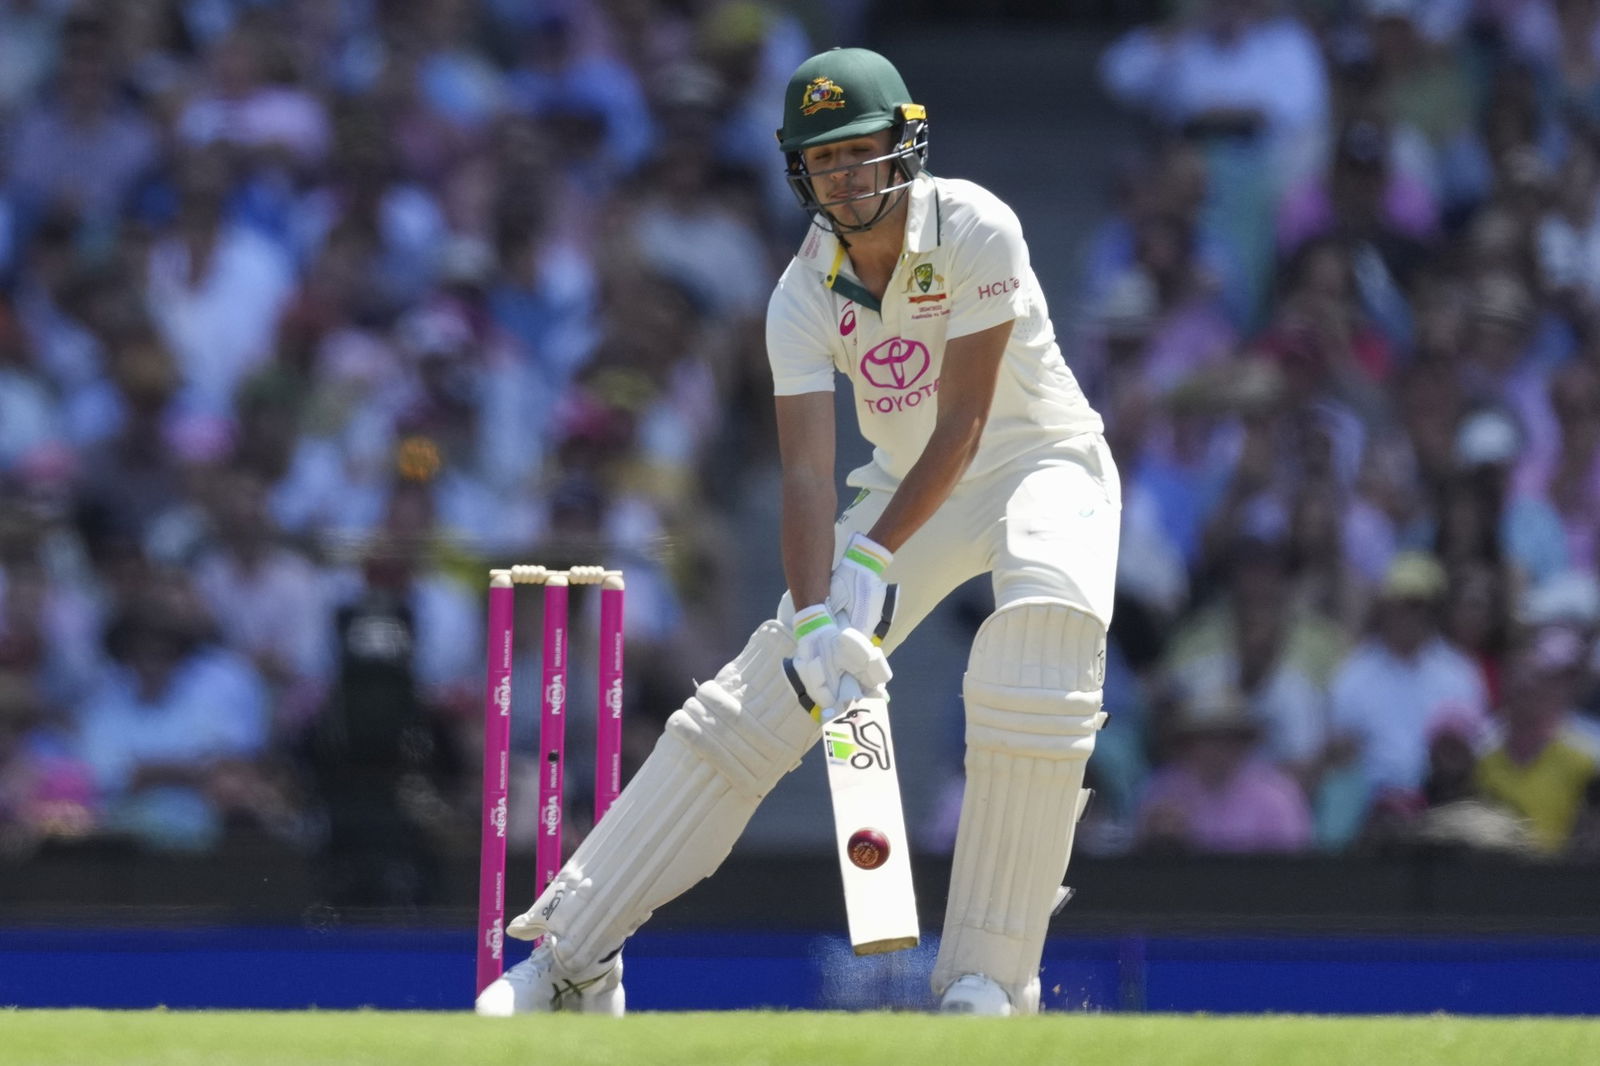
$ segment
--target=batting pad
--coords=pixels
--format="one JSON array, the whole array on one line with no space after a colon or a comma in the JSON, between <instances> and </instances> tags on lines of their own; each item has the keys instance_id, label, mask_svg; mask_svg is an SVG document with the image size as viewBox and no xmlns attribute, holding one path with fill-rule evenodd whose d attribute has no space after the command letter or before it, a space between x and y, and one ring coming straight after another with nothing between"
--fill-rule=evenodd
<instances>
[{"instance_id":1,"label":"batting pad","mask_svg":"<svg viewBox=\"0 0 1600 1066\"><path fill-rule=\"evenodd\" d=\"M716 870L724 860L764 796L820 736L820 727L801 706L781 667L796 645L786 626L772 620L759 626L743 651L669 718L664 734L632 781L529 911L509 923L507 934L526 940L549 934L557 961L566 972L582 973L613 951L659 907Z\"/></svg>"},{"instance_id":2,"label":"batting pad","mask_svg":"<svg viewBox=\"0 0 1600 1066\"><path fill-rule=\"evenodd\" d=\"M1005 606L986 619L974 641L964 682L966 718L966 781L957 835L943 939L931 982L938 997L962 974L980 973L1003 985L1019 1013L1036 1013L1039 1003L1038 970L1048 921L1068 862L1086 763L1105 717L1101 709L1106 629L1098 619L1057 599L1026 599Z\"/></svg>"}]
</instances>

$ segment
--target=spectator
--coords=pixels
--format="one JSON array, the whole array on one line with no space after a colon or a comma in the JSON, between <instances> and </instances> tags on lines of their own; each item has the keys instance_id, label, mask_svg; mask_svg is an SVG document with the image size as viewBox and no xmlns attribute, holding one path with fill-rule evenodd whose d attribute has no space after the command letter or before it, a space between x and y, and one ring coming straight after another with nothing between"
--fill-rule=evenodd
<instances>
[{"instance_id":1,"label":"spectator","mask_svg":"<svg viewBox=\"0 0 1600 1066\"><path fill-rule=\"evenodd\" d=\"M187 408L210 416L232 418L236 392L244 378L262 365L274 352L278 322L292 290L291 265L282 247L228 217L227 198L235 184L228 159L221 148L192 149L179 157L175 182L180 197L178 213L152 245L147 265L149 310L181 369Z\"/></svg>"},{"instance_id":2,"label":"spectator","mask_svg":"<svg viewBox=\"0 0 1600 1066\"><path fill-rule=\"evenodd\" d=\"M1594 307L1600 296L1600 163L1593 143L1583 138L1573 143L1557 174L1552 202L1542 217L1538 232L1538 264L1542 286L1573 312L1582 313Z\"/></svg>"},{"instance_id":3,"label":"spectator","mask_svg":"<svg viewBox=\"0 0 1600 1066\"><path fill-rule=\"evenodd\" d=\"M217 622L220 634L230 646L248 655L274 694L275 725L280 729L308 716L319 701L330 670L331 646L329 615L323 592L324 575L303 555L283 544L267 508L264 485L246 473L224 474L211 492L211 539L193 566L195 585Z\"/></svg>"},{"instance_id":4,"label":"spectator","mask_svg":"<svg viewBox=\"0 0 1600 1066\"><path fill-rule=\"evenodd\" d=\"M1298 784L1271 764L1255 756L1261 729L1237 694L1199 692L1187 697L1173 727L1174 757L1170 765L1155 771L1141 804L1136 835L1140 848L1226 853L1294 852L1310 846L1312 829L1310 813Z\"/></svg>"},{"instance_id":5,"label":"spectator","mask_svg":"<svg viewBox=\"0 0 1600 1066\"><path fill-rule=\"evenodd\" d=\"M239 147L252 162L263 164L288 163L291 174L322 162L330 148L331 132L329 118L319 97L297 84L285 37L259 18L237 22L208 52L208 74L206 84L192 96L177 121L177 133L187 143L205 145L221 142Z\"/></svg>"},{"instance_id":6,"label":"spectator","mask_svg":"<svg viewBox=\"0 0 1600 1066\"><path fill-rule=\"evenodd\" d=\"M1565 569L1593 572L1600 566L1600 434L1600 371L1585 362L1573 362L1559 369L1550 380L1549 398L1559 429L1559 450L1549 458L1527 453L1515 475L1516 498L1507 515L1508 539L1513 557L1533 584Z\"/></svg>"},{"instance_id":7,"label":"spectator","mask_svg":"<svg viewBox=\"0 0 1600 1066\"><path fill-rule=\"evenodd\" d=\"M117 528L124 531L143 548L148 546L159 523L187 508L188 502L184 473L178 455L179 419L174 408L180 387L179 371L171 355L158 336L147 330L112 340L110 375L116 391L112 399L121 418L108 427L113 434L86 451L84 486L87 494Z\"/></svg>"},{"instance_id":8,"label":"spectator","mask_svg":"<svg viewBox=\"0 0 1600 1066\"><path fill-rule=\"evenodd\" d=\"M1469 5L1449 0L1363 0L1373 71L1370 104L1397 127L1396 148L1407 155L1407 170L1427 183L1431 197L1446 209L1470 209L1482 195L1486 164L1476 126L1474 109L1480 89L1473 72L1470 50L1462 45L1462 24L1469 16Z\"/></svg>"},{"instance_id":9,"label":"spectator","mask_svg":"<svg viewBox=\"0 0 1600 1066\"><path fill-rule=\"evenodd\" d=\"M1163 139L1147 158L1142 156L1117 169L1110 192L1115 207L1096 227L1085 255L1085 293L1089 307L1110 309L1115 302L1113 293L1126 285L1126 275L1137 267L1136 228L1147 219L1167 217L1193 238L1194 262L1182 264L1199 285L1179 288L1182 295L1215 287L1234 329L1247 327L1250 308L1237 252L1218 229L1216 219L1205 209L1210 177L1205 152L1195 143L1175 137Z\"/></svg>"},{"instance_id":10,"label":"spectator","mask_svg":"<svg viewBox=\"0 0 1600 1066\"><path fill-rule=\"evenodd\" d=\"M1393 344L1371 321L1360 305L1356 273L1356 255L1343 241L1322 238L1303 245L1287 266L1285 288L1272 323L1254 345L1282 368L1292 390L1302 397L1341 400L1362 412L1376 407L1375 386L1388 379L1394 360Z\"/></svg>"},{"instance_id":11,"label":"spectator","mask_svg":"<svg viewBox=\"0 0 1600 1066\"><path fill-rule=\"evenodd\" d=\"M1504 694L1503 661L1511 638L1511 621L1509 583L1503 570L1481 562L1465 564L1453 571L1444 607L1443 634L1453 647L1474 662L1480 673L1490 706L1499 706Z\"/></svg>"},{"instance_id":12,"label":"spectator","mask_svg":"<svg viewBox=\"0 0 1600 1066\"><path fill-rule=\"evenodd\" d=\"M20 326L6 301L0 298L0 475L4 475L30 454L50 446L63 444L58 408L48 384L32 364Z\"/></svg>"},{"instance_id":13,"label":"spectator","mask_svg":"<svg viewBox=\"0 0 1600 1066\"><path fill-rule=\"evenodd\" d=\"M1264 557L1246 564L1242 558L1225 607L1217 616L1226 618L1232 631L1207 649L1190 642L1189 650L1175 656L1166 672L1166 683L1182 706L1187 694L1222 689L1234 694L1258 731L1256 754L1307 789L1313 788L1319 774L1327 730L1326 691L1315 674L1315 667L1295 641L1304 639L1307 627L1296 624L1307 618L1322 618L1313 611L1304 611L1293 601L1285 552L1276 546L1254 545L1249 549Z\"/></svg>"},{"instance_id":14,"label":"spectator","mask_svg":"<svg viewBox=\"0 0 1600 1066\"><path fill-rule=\"evenodd\" d=\"M1109 313L1108 326L1127 325L1135 316L1148 319L1142 343L1104 367L1113 406L1123 403L1123 392L1137 390L1143 398L1164 398L1197 373L1217 368L1234 357L1239 337L1225 315L1211 280L1203 272L1198 260L1194 228L1177 215L1153 214L1136 221L1132 233L1132 262L1109 295L1119 299L1118 306L1104 305L1102 314ZM1128 297L1145 296L1145 306L1129 306Z\"/></svg>"},{"instance_id":15,"label":"spectator","mask_svg":"<svg viewBox=\"0 0 1600 1066\"><path fill-rule=\"evenodd\" d=\"M1348 544L1341 511L1346 506L1349 494L1327 479L1308 479L1290 504L1287 539L1292 577L1292 598L1305 609L1333 621L1347 632L1357 629L1369 606L1373 587L1353 558L1354 552Z\"/></svg>"},{"instance_id":16,"label":"spectator","mask_svg":"<svg viewBox=\"0 0 1600 1066\"><path fill-rule=\"evenodd\" d=\"M639 260L653 271L675 278L690 291L699 305L716 318L760 316L767 302L764 279L772 272L758 228L759 206L750 177L737 171L713 169L713 154L708 131L683 124L650 167L651 181L641 192L630 230Z\"/></svg>"},{"instance_id":17,"label":"spectator","mask_svg":"<svg viewBox=\"0 0 1600 1066\"><path fill-rule=\"evenodd\" d=\"M614 178L629 173L646 158L654 138L652 119L637 74L628 64L608 53L596 33L584 33L575 13L553 10L542 13L520 35L519 60L506 79L510 107L525 114L544 115L574 108L578 101L601 117L603 171Z\"/></svg>"},{"instance_id":18,"label":"spectator","mask_svg":"<svg viewBox=\"0 0 1600 1066\"><path fill-rule=\"evenodd\" d=\"M1420 794L1427 769L1427 739L1431 725L1447 716L1460 716L1478 736L1488 729L1487 697L1480 674L1470 661L1448 645L1439 634L1437 613L1448 586L1445 571L1433 557L1407 551L1397 555L1379 589L1372 633L1349 654L1332 681L1331 728L1351 746L1374 802L1393 792L1413 798Z\"/></svg>"},{"instance_id":19,"label":"spectator","mask_svg":"<svg viewBox=\"0 0 1600 1066\"><path fill-rule=\"evenodd\" d=\"M1259 137L1269 145L1268 164L1274 176L1298 175L1314 168L1323 154L1328 110L1328 89L1323 58L1303 24L1291 14L1271 15L1261 0L1204 0L1192 22L1171 27L1135 29L1112 46L1102 60L1101 77L1113 95L1125 104L1152 112L1176 127Z\"/></svg>"},{"instance_id":20,"label":"spectator","mask_svg":"<svg viewBox=\"0 0 1600 1066\"><path fill-rule=\"evenodd\" d=\"M1600 752L1600 580L1592 573L1569 571L1555 576L1526 591L1514 617L1518 624L1530 630L1548 626L1564 627L1576 635L1583 645L1584 673L1578 683L1576 699L1579 713L1571 722L1574 731L1584 738L1589 747Z\"/></svg>"},{"instance_id":21,"label":"spectator","mask_svg":"<svg viewBox=\"0 0 1600 1066\"><path fill-rule=\"evenodd\" d=\"M263 765L269 726L268 695L260 677L245 658L215 642L198 602L176 573L164 573L113 619L105 638L113 664L75 713L83 758L92 771L107 830L159 849L208 850L220 843L228 817L238 815L265 823L281 823L285 818L284 800L274 789Z\"/></svg>"},{"instance_id":22,"label":"spectator","mask_svg":"<svg viewBox=\"0 0 1600 1066\"><path fill-rule=\"evenodd\" d=\"M20 116L7 148L7 184L26 220L35 221L55 211L99 225L111 225L135 184L155 162L160 135L148 118L120 98L115 56L105 20L89 7L70 16L63 27L60 64L52 95L34 104Z\"/></svg>"},{"instance_id":23,"label":"spectator","mask_svg":"<svg viewBox=\"0 0 1600 1066\"><path fill-rule=\"evenodd\" d=\"M1462 848L1521 856L1533 854L1534 845L1530 822L1495 799L1482 796L1474 778L1479 759L1471 722L1449 716L1436 722L1428 738L1429 768L1421 799L1421 810L1410 811L1396 802L1368 825L1368 842L1413 844L1433 848Z\"/></svg>"},{"instance_id":24,"label":"spectator","mask_svg":"<svg viewBox=\"0 0 1600 1066\"><path fill-rule=\"evenodd\" d=\"M358 565L337 576L335 602L342 608L375 597L387 597L405 608L411 619L407 667L428 704L463 712L480 696L484 634L474 620L478 614L472 595L443 564L458 546L440 526L435 487L426 477L400 476L389 487L380 527L356 545L369 544Z\"/></svg>"},{"instance_id":25,"label":"spectator","mask_svg":"<svg viewBox=\"0 0 1600 1066\"><path fill-rule=\"evenodd\" d=\"M684 78L687 71L680 65L678 86L668 94L682 96L671 109L680 113L703 111L720 117L715 139L717 161L724 167L753 174L764 183L764 210L774 229L783 233L782 252L801 239L798 225L803 217L792 211L793 195L780 168L772 167L764 153L770 133L782 124L781 102L791 71L813 51L799 12L765 0L734 0L701 8L692 33L693 54L685 57L695 73ZM705 82L704 90L689 88L696 76Z\"/></svg>"},{"instance_id":26,"label":"spectator","mask_svg":"<svg viewBox=\"0 0 1600 1066\"><path fill-rule=\"evenodd\" d=\"M1340 134L1334 154L1331 173L1326 183L1312 178L1288 191L1278 213L1278 239L1280 253L1293 253L1307 240L1321 236L1342 236L1374 243L1392 267L1405 268L1416 261L1419 251L1415 246L1434 237L1439 211L1428 189L1413 177L1394 166L1389 152L1390 132L1369 117L1352 121Z\"/></svg>"},{"instance_id":27,"label":"spectator","mask_svg":"<svg viewBox=\"0 0 1600 1066\"><path fill-rule=\"evenodd\" d=\"M290 217L284 224L295 259L303 264L323 253L325 243L338 243L334 253L359 272L360 292L345 297L361 310L360 322L393 319L405 305L418 298L435 277L440 248L448 233L437 187L416 174L418 164L405 158L404 143L391 130L403 119L377 102L362 99L350 103L336 114L334 152L320 179L290 204ZM427 164L439 179L450 167L443 162ZM465 150L452 144L454 159L461 159Z\"/></svg>"},{"instance_id":28,"label":"spectator","mask_svg":"<svg viewBox=\"0 0 1600 1066\"><path fill-rule=\"evenodd\" d=\"M1505 731L1498 744L1483 755L1476 768L1476 782L1486 797L1503 804L1530 821L1537 849L1548 856L1565 850L1600 768L1599 755L1570 732L1577 681L1582 676L1584 644L1568 629L1550 628L1534 634L1529 643L1514 654L1508 679L1507 697L1501 716Z\"/></svg>"},{"instance_id":29,"label":"spectator","mask_svg":"<svg viewBox=\"0 0 1600 1066\"><path fill-rule=\"evenodd\" d=\"M21 672L0 669L0 860L24 854L51 840L80 839L94 830L98 813L92 780L85 766L75 758L30 678Z\"/></svg>"},{"instance_id":30,"label":"spectator","mask_svg":"<svg viewBox=\"0 0 1600 1066\"><path fill-rule=\"evenodd\" d=\"M87 684L100 668L100 611L78 573L61 556L71 543L63 521L27 492L14 492L0 521L0 670L14 670L50 706L60 706L80 698ZM11 482L24 488L27 482Z\"/></svg>"},{"instance_id":31,"label":"spectator","mask_svg":"<svg viewBox=\"0 0 1600 1066\"><path fill-rule=\"evenodd\" d=\"M437 848L431 838L448 809L438 790L456 760L436 710L424 697L417 668L417 618L400 575L409 564L376 544L364 561L367 586L339 608L336 621L338 664L328 708L313 724L305 739L305 758L315 798L326 820L326 832L319 842L322 893L333 906L416 906L436 900L440 890Z\"/></svg>"}]
</instances>

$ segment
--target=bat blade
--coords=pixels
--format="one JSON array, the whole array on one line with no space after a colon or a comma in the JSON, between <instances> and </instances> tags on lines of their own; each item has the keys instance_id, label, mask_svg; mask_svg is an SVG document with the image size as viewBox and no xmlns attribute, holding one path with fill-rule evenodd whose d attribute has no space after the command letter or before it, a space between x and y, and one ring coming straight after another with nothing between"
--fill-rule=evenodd
<instances>
[{"instance_id":1,"label":"bat blade","mask_svg":"<svg viewBox=\"0 0 1600 1066\"><path fill-rule=\"evenodd\" d=\"M836 845L842 876L850 939L856 955L880 954L917 946L919 930L911 868L887 699L857 698L823 724L823 741L836 833Z\"/></svg>"}]
</instances>

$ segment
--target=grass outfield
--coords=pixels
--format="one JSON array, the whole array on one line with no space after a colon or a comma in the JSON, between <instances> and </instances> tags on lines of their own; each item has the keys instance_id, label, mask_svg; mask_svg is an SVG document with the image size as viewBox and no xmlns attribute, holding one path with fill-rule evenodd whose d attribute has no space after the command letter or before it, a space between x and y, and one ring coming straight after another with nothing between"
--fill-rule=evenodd
<instances>
[{"instance_id":1,"label":"grass outfield","mask_svg":"<svg viewBox=\"0 0 1600 1066\"><path fill-rule=\"evenodd\" d=\"M0 1061L9 1066L270 1066L297 1064L412 1066L578 1066L588 1063L714 1066L808 1063L875 1066L1064 1063L1091 1066L1227 1064L1231 1066L1489 1066L1594 1063L1600 1054L1600 1020L1262 1016L1057 1015L1017 1020L954 1018L909 1014L738 1013L698 1014L636 1014L622 1021L562 1015L493 1020L462 1014L359 1012L249 1013L154 1011L135 1012L2 1010L0 1014Z\"/></svg>"}]
</instances>

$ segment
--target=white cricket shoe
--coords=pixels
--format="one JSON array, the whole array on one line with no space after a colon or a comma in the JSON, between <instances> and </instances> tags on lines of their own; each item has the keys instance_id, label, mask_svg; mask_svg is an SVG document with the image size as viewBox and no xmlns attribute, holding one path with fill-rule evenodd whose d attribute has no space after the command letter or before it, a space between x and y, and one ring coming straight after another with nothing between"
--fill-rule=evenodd
<instances>
[{"instance_id":1,"label":"white cricket shoe","mask_svg":"<svg viewBox=\"0 0 1600 1066\"><path fill-rule=\"evenodd\" d=\"M514 966L486 988L477 998L475 1008L477 1014L490 1017L506 1017L523 1013L566 1011L622 1017L625 1013L625 993L622 983L623 965L620 953L605 961L593 972L577 977L561 970L547 941L536 947L528 959Z\"/></svg>"},{"instance_id":2,"label":"white cricket shoe","mask_svg":"<svg viewBox=\"0 0 1600 1066\"><path fill-rule=\"evenodd\" d=\"M996 982L981 974L967 974L956 979L946 990L940 1002L939 1011L946 1014L965 1014L981 1016L1011 1016L1015 1010L1006 991Z\"/></svg>"}]
</instances>

